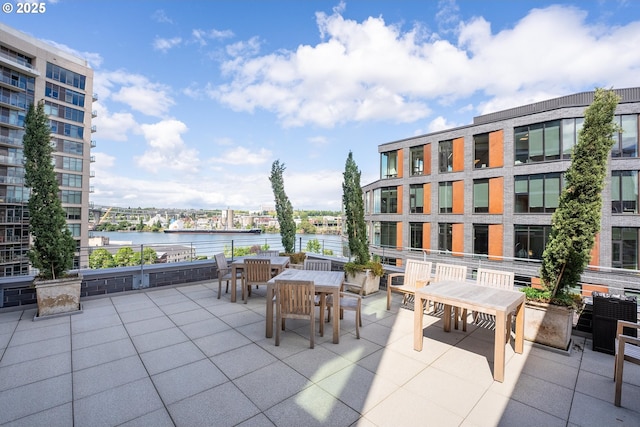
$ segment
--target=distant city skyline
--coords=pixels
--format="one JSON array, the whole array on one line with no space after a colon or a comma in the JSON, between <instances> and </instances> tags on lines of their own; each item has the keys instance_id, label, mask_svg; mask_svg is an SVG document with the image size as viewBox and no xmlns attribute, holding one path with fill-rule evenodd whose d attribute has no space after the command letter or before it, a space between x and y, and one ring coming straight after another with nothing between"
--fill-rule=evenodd
<instances>
[{"instance_id":1,"label":"distant city skyline","mask_svg":"<svg viewBox=\"0 0 640 427\"><path fill-rule=\"evenodd\" d=\"M342 173L350 149L362 173L362 185L379 179L378 145L423 134L470 124L475 116L600 87L615 88L639 87L640 2L621 0L582 1L577 3L545 1L490 2L441 0L437 2L357 1L143 1L48 1L40 14L18 14L15 0L11 13L1 13L4 24L87 59L94 70L96 124L91 203L109 206L160 206L167 208L255 210L274 203L268 175L275 159L285 163L284 185L295 210L340 210Z\"/></svg>"}]
</instances>

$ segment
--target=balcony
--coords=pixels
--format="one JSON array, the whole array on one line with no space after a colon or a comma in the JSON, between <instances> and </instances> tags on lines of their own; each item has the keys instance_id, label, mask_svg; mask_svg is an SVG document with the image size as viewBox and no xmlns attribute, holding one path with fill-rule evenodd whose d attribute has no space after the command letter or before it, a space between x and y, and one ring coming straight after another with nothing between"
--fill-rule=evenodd
<instances>
[{"instance_id":1,"label":"balcony","mask_svg":"<svg viewBox=\"0 0 640 427\"><path fill-rule=\"evenodd\" d=\"M93 93L92 96L92 101L94 102L98 101L99 98L97 93Z\"/></svg>"},{"instance_id":2,"label":"balcony","mask_svg":"<svg viewBox=\"0 0 640 427\"><path fill-rule=\"evenodd\" d=\"M331 343L331 333L316 337L316 349L309 349L306 324L289 319L279 347L264 337L265 301L263 289L254 290L248 304L231 304L227 293L217 300L217 281L83 300L83 313L33 322L35 309L0 311L0 326L9 331L1 355L0 424L38 425L55 414L60 425L118 425L130 422L137 425L182 425L213 424L236 425L248 421L264 425L354 425L359 422L374 425L571 425L590 426L637 425L640 410L640 366L625 364L622 407L614 407L613 356L591 351L591 339L576 336L570 355L555 353L526 344L522 356L507 347L505 383L492 381L493 331L470 325L468 332L442 332L442 318L426 315L424 351L413 351L413 312L400 307L398 298L388 313L384 291L364 298L361 340L354 338L354 316L345 313L339 345Z\"/></svg>"},{"instance_id":3,"label":"balcony","mask_svg":"<svg viewBox=\"0 0 640 427\"><path fill-rule=\"evenodd\" d=\"M10 67L21 71L26 73L31 76L40 76L40 72L36 69L30 64L22 58L16 57L11 56L3 52L0 52L0 63L4 63Z\"/></svg>"},{"instance_id":4,"label":"balcony","mask_svg":"<svg viewBox=\"0 0 640 427\"><path fill-rule=\"evenodd\" d=\"M98 143L94 140L91 140L90 145L91 148L96 148L97 144Z\"/></svg>"},{"instance_id":5,"label":"balcony","mask_svg":"<svg viewBox=\"0 0 640 427\"><path fill-rule=\"evenodd\" d=\"M97 132L97 128L94 124L92 127L91 125L91 133L93 133Z\"/></svg>"},{"instance_id":6,"label":"balcony","mask_svg":"<svg viewBox=\"0 0 640 427\"><path fill-rule=\"evenodd\" d=\"M95 118L99 115L98 114L97 110L92 110L91 116L93 117L91 118Z\"/></svg>"}]
</instances>

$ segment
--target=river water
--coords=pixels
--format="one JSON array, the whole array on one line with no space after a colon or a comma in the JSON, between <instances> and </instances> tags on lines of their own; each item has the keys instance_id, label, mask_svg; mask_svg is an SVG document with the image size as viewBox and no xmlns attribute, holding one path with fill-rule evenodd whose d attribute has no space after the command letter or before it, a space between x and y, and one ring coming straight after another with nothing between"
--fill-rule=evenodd
<instances>
[{"instance_id":1,"label":"river water","mask_svg":"<svg viewBox=\"0 0 640 427\"><path fill-rule=\"evenodd\" d=\"M262 246L266 245L273 250L283 250L280 234L251 234L247 233L221 234L193 234L141 232L101 232L93 231L93 237L101 236L108 237L111 244L150 245L183 245L195 247L197 255L211 256L215 253L221 252L225 249L258 245ZM340 235L317 234L298 234L295 241L296 251L306 251L308 242L317 239L321 250L331 250L335 256L342 256L342 244Z\"/></svg>"}]
</instances>

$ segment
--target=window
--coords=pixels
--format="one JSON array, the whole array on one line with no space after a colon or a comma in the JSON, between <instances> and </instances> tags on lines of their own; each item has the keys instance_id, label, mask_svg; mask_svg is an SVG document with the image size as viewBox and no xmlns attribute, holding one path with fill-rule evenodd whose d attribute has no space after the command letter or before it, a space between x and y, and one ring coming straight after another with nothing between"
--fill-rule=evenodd
<instances>
[{"instance_id":1,"label":"window","mask_svg":"<svg viewBox=\"0 0 640 427\"><path fill-rule=\"evenodd\" d=\"M633 269L635 270L639 269L638 262L638 228L624 227L612 227L612 267L617 268Z\"/></svg>"},{"instance_id":2,"label":"window","mask_svg":"<svg viewBox=\"0 0 640 427\"><path fill-rule=\"evenodd\" d=\"M525 176L515 176L515 213L549 213L554 212L558 205L561 188L561 173L551 173L549 174L544 174Z\"/></svg>"},{"instance_id":3,"label":"window","mask_svg":"<svg viewBox=\"0 0 640 427\"><path fill-rule=\"evenodd\" d=\"M67 224L67 227L71 233L73 237L80 237L81 233L81 225L79 224Z\"/></svg>"},{"instance_id":4,"label":"window","mask_svg":"<svg viewBox=\"0 0 640 427\"><path fill-rule=\"evenodd\" d=\"M423 245L423 223L410 223L410 248L422 249Z\"/></svg>"},{"instance_id":5,"label":"window","mask_svg":"<svg viewBox=\"0 0 640 427\"><path fill-rule=\"evenodd\" d=\"M63 163L63 167L62 167L64 170L68 170L80 172L82 171L82 159L66 157L62 157Z\"/></svg>"},{"instance_id":6,"label":"window","mask_svg":"<svg viewBox=\"0 0 640 427\"><path fill-rule=\"evenodd\" d=\"M638 115L619 115L614 117L614 122L619 125L622 131L616 135L614 135L614 145L612 149L612 157L638 157Z\"/></svg>"},{"instance_id":7,"label":"window","mask_svg":"<svg viewBox=\"0 0 640 427\"><path fill-rule=\"evenodd\" d=\"M424 188L422 184L418 184L416 185L410 185L409 192L410 213L424 213Z\"/></svg>"},{"instance_id":8,"label":"window","mask_svg":"<svg viewBox=\"0 0 640 427\"><path fill-rule=\"evenodd\" d=\"M473 224L473 253L480 255L488 255L489 237L489 225L485 224Z\"/></svg>"},{"instance_id":9,"label":"window","mask_svg":"<svg viewBox=\"0 0 640 427\"><path fill-rule=\"evenodd\" d=\"M73 121L81 123L84 121L84 111L68 107L54 103L49 101L45 101L44 109L46 114L50 116L59 117L67 119Z\"/></svg>"},{"instance_id":10,"label":"window","mask_svg":"<svg viewBox=\"0 0 640 427\"><path fill-rule=\"evenodd\" d=\"M443 182L439 183L439 195L438 200L440 213L452 213L453 209L453 182Z\"/></svg>"},{"instance_id":11,"label":"window","mask_svg":"<svg viewBox=\"0 0 640 427\"><path fill-rule=\"evenodd\" d=\"M446 141L441 141L439 144L439 172L449 172L453 170L453 140L448 140Z\"/></svg>"},{"instance_id":12,"label":"window","mask_svg":"<svg viewBox=\"0 0 640 427\"><path fill-rule=\"evenodd\" d=\"M393 222L374 222L374 244L383 247L397 247L397 223Z\"/></svg>"},{"instance_id":13,"label":"window","mask_svg":"<svg viewBox=\"0 0 640 427\"><path fill-rule=\"evenodd\" d=\"M371 191L366 191L364 197L365 197L364 204L364 213L366 214L370 214L371 212L371 205L370 207L371 199Z\"/></svg>"},{"instance_id":14,"label":"window","mask_svg":"<svg viewBox=\"0 0 640 427\"><path fill-rule=\"evenodd\" d=\"M82 192L80 191L66 190L62 190L61 193L61 199L62 203L75 204L81 204L82 202Z\"/></svg>"},{"instance_id":15,"label":"window","mask_svg":"<svg viewBox=\"0 0 640 427\"><path fill-rule=\"evenodd\" d=\"M419 146L417 147L412 147L410 150L411 174L412 176L417 175L424 175L424 154L425 146Z\"/></svg>"},{"instance_id":16,"label":"window","mask_svg":"<svg viewBox=\"0 0 640 427\"><path fill-rule=\"evenodd\" d=\"M82 176L80 175L63 173L62 175L61 173L61 184L59 185L66 187L78 187L78 188L82 187Z\"/></svg>"},{"instance_id":17,"label":"window","mask_svg":"<svg viewBox=\"0 0 640 427\"><path fill-rule=\"evenodd\" d=\"M50 63L47 63L46 70L46 77L83 90L85 89L85 84L86 80L85 76L76 73L66 69Z\"/></svg>"},{"instance_id":18,"label":"window","mask_svg":"<svg viewBox=\"0 0 640 427\"><path fill-rule=\"evenodd\" d=\"M515 164L555 160L560 159L560 120L553 121L514 128L514 138L516 149Z\"/></svg>"},{"instance_id":19,"label":"window","mask_svg":"<svg viewBox=\"0 0 640 427\"><path fill-rule=\"evenodd\" d=\"M80 107L84 107L84 101L85 95L79 92L64 88L50 82L46 82L45 87L45 96L54 99L66 102Z\"/></svg>"},{"instance_id":20,"label":"window","mask_svg":"<svg viewBox=\"0 0 640 427\"><path fill-rule=\"evenodd\" d=\"M397 187L385 187L378 189L374 190L374 213L398 213L398 194Z\"/></svg>"},{"instance_id":21,"label":"window","mask_svg":"<svg viewBox=\"0 0 640 427\"><path fill-rule=\"evenodd\" d=\"M438 251L452 252L453 235L452 234L453 228L453 224L449 223L438 223Z\"/></svg>"},{"instance_id":22,"label":"window","mask_svg":"<svg viewBox=\"0 0 640 427\"><path fill-rule=\"evenodd\" d=\"M475 154L474 161L474 168L484 168L489 166L489 133L483 133L485 134L474 135L473 139L474 141L474 150Z\"/></svg>"},{"instance_id":23,"label":"window","mask_svg":"<svg viewBox=\"0 0 640 427\"><path fill-rule=\"evenodd\" d=\"M611 186L612 209L612 213L638 213L638 171L612 171Z\"/></svg>"},{"instance_id":24,"label":"window","mask_svg":"<svg viewBox=\"0 0 640 427\"><path fill-rule=\"evenodd\" d=\"M81 220L81 208L77 207L66 207L64 208L66 215L66 219L69 220Z\"/></svg>"},{"instance_id":25,"label":"window","mask_svg":"<svg viewBox=\"0 0 640 427\"><path fill-rule=\"evenodd\" d=\"M514 256L517 258L542 259L542 255L551 231L551 226L538 226L516 225L514 236L515 241L514 250Z\"/></svg>"},{"instance_id":26,"label":"window","mask_svg":"<svg viewBox=\"0 0 640 427\"><path fill-rule=\"evenodd\" d=\"M567 159L571 158L572 151L576 144L578 140L578 136L579 132L582 128L584 123L584 118L577 118L573 119L566 119L562 120L562 158Z\"/></svg>"},{"instance_id":27,"label":"window","mask_svg":"<svg viewBox=\"0 0 640 427\"><path fill-rule=\"evenodd\" d=\"M475 213L489 213L489 179L481 179L479 180L474 180L473 193L473 204Z\"/></svg>"},{"instance_id":28,"label":"window","mask_svg":"<svg viewBox=\"0 0 640 427\"><path fill-rule=\"evenodd\" d=\"M391 151L393 152L381 153L381 178L394 178L398 176L398 167L399 169L398 160L398 151Z\"/></svg>"},{"instance_id":29,"label":"window","mask_svg":"<svg viewBox=\"0 0 640 427\"><path fill-rule=\"evenodd\" d=\"M51 129L51 133L68 136L69 137L81 139L83 138L83 127L74 125L68 123L64 123L53 120L50 120L49 123Z\"/></svg>"},{"instance_id":30,"label":"window","mask_svg":"<svg viewBox=\"0 0 640 427\"><path fill-rule=\"evenodd\" d=\"M24 187L6 186L6 202L11 203L23 203L28 201L30 193L28 187Z\"/></svg>"},{"instance_id":31,"label":"window","mask_svg":"<svg viewBox=\"0 0 640 427\"><path fill-rule=\"evenodd\" d=\"M83 153L83 144L81 143L67 140L63 140L63 152L71 154L82 155Z\"/></svg>"}]
</instances>

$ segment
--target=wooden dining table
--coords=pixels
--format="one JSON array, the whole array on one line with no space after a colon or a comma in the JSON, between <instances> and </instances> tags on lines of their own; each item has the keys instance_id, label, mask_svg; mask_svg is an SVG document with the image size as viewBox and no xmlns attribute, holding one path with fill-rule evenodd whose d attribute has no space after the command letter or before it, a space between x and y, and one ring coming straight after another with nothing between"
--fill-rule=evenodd
<instances>
[{"instance_id":1,"label":"wooden dining table","mask_svg":"<svg viewBox=\"0 0 640 427\"><path fill-rule=\"evenodd\" d=\"M282 272L288 265L290 261L290 256L274 256L268 257L248 256L235 259L231 264L232 271L231 278L231 302L236 302L237 297L236 280L238 271L244 269L244 259L263 259L267 258L270 260L272 271L276 275Z\"/></svg>"},{"instance_id":2,"label":"wooden dining table","mask_svg":"<svg viewBox=\"0 0 640 427\"><path fill-rule=\"evenodd\" d=\"M274 316L273 299L275 292L275 283L278 279L302 281L313 281L315 286L315 290L321 297L320 313L322 313L320 329L323 330L325 304L327 295L332 295L333 305L333 314L332 318L333 330L333 344L339 344L340 318L340 293L344 280L344 273L337 271L323 271L291 269L287 269L269 281L267 285L266 304L266 331L265 336L270 339L273 335L273 320Z\"/></svg>"},{"instance_id":3,"label":"wooden dining table","mask_svg":"<svg viewBox=\"0 0 640 427\"><path fill-rule=\"evenodd\" d=\"M452 307L494 315L496 319L495 324L494 353L494 380L504 382L505 351L507 332L512 325L507 325L508 314L515 311L516 315L515 340L515 352L521 354L523 350L524 331L525 293L515 290L507 290L478 285L463 281L444 280L446 281L437 282L416 290L414 304L414 350L421 351L423 346L423 300L444 304L443 324L444 331L449 332L451 328L451 311Z\"/></svg>"}]
</instances>

